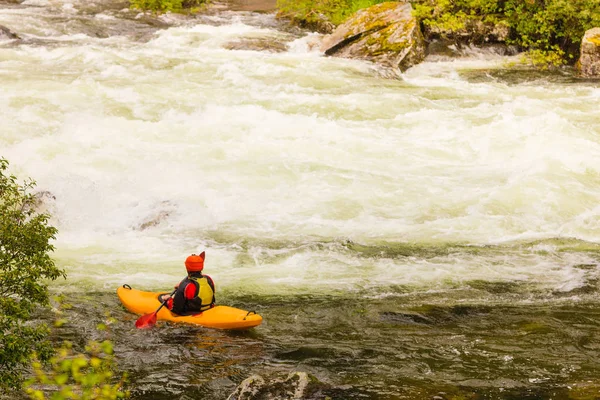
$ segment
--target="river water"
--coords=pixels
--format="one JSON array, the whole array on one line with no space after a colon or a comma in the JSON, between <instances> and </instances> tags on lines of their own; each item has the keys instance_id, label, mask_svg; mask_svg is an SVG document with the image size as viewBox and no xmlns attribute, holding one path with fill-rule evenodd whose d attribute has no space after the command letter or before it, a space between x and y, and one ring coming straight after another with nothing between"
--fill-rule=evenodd
<instances>
[{"instance_id":1,"label":"river water","mask_svg":"<svg viewBox=\"0 0 600 400\"><path fill-rule=\"evenodd\" d=\"M295 31L268 14L224 11L198 16L143 16L127 10L127 4L29 0L19 5L2 3L0 23L21 37L0 41L0 155L8 159L15 175L35 178L44 206L59 230L54 257L69 279L52 283L51 290L71 297L70 323L58 329L57 337L85 340L108 334L94 330L98 323L110 321L108 333L116 345L120 368L129 371L134 399L225 399L247 376L306 371L325 384L324 395L342 399L496 398L509 399L583 398L600 394L600 299L598 295L600 271L600 85L565 72L546 74L506 66L516 60L479 51L455 60L432 57L393 80L367 62L327 58L311 47L315 35ZM163 325L151 331L135 331L134 316L121 309L114 291L125 282L139 289L166 291L184 275L183 261L189 253L207 250L206 272L216 281L218 302L260 312L265 323L250 332L236 334L189 327Z\"/></svg>"}]
</instances>

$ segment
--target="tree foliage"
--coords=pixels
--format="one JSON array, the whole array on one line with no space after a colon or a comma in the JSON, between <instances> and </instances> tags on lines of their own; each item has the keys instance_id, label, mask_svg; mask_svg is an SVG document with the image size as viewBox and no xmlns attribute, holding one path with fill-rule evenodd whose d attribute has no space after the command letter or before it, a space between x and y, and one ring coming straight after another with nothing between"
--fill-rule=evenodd
<instances>
[{"instance_id":1,"label":"tree foliage","mask_svg":"<svg viewBox=\"0 0 600 400\"><path fill-rule=\"evenodd\" d=\"M7 174L8 161L0 157L0 389L5 390L18 388L22 381L23 373L29 364L31 355L36 352L41 360L48 360L52 353L52 347L46 339L48 328L43 324L29 322L32 313L37 307L47 305L49 300L46 281L64 277L64 271L56 267L49 254L55 249L51 243L58 231L49 224L49 215L36 212L37 199L30 191L36 186L34 181L28 180L21 184L17 182L16 176Z\"/></svg>"},{"instance_id":2,"label":"tree foliage","mask_svg":"<svg viewBox=\"0 0 600 400\"><path fill-rule=\"evenodd\" d=\"M309 22L314 22L322 16L336 25L340 24L348 17L360 9L367 8L373 5L381 3L387 0L278 0L277 5L281 14L291 18L295 18Z\"/></svg>"},{"instance_id":3,"label":"tree foliage","mask_svg":"<svg viewBox=\"0 0 600 400\"><path fill-rule=\"evenodd\" d=\"M450 33L459 31L483 24L507 27L509 31L507 44L515 45L527 52L528 60L535 65L543 67L575 62L579 54L581 41L586 30L600 25L600 0L410 0L414 9L414 14L421 22L426 29ZM277 4L281 15L300 21L315 22L323 16L337 26L358 10L382 2L381 0L278 0ZM158 0L139 0L143 1L160 1Z\"/></svg>"},{"instance_id":4,"label":"tree foliage","mask_svg":"<svg viewBox=\"0 0 600 400\"><path fill-rule=\"evenodd\" d=\"M574 62L578 57L581 41L586 30L600 25L600 0L412 0L416 15L426 27L438 28L442 30L462 30L470 21L477 20L484 23L503 24L509 27L510 33L507 43L516 45L528 52L530 61L538 66L558 65Z\"/></svg>"}]
</instances>

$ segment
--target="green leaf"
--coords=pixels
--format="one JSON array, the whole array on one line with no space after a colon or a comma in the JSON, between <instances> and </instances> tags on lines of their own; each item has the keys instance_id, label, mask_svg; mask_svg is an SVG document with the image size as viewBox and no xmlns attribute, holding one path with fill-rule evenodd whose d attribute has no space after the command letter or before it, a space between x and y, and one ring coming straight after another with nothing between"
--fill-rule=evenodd
<instances>
[{"instance_id":1,"label":"green leaf","mask_svg":"<svg viewBox=\"0 0 600 400\"><path fill-rule=\"evenodd\" d=\"M67 374L61 374L57 376L56 376L55 380L56 384L60 385L64 385L68 380L69 379L69 375Z\"/></svg>"}]
</instances>

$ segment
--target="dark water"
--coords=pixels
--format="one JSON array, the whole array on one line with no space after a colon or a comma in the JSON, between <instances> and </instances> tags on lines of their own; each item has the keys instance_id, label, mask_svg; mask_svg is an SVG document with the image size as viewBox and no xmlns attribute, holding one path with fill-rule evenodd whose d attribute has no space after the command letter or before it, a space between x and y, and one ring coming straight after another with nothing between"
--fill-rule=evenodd
<instances>
[{"instance_id":1,"label":"dark water","mask_svg":"<svg viewBox=\"0 0 600 400\"><path fill-rule=\"evenodd\" d=\"M133 326L137 317L124 310L113 293L95 293L71 296L73 308L67 311L70 323L58 329L56 339L69 339L82 346L86 340L108 338L114 341L119 368L130 373L130 387L133 399L227 399L240 382L252 375L270 376L298 371L309 372L324 384L316 398L351 399L412 399L429 398L468 399L592 399L600 397L600 306L590 298L582 297L536 299L530 302L519 293L516 303L509 286L481 284L480 289L422 293L397 293L381 298L370 298L363 293L331 297L237 297L232 293L221 295L221 303L258 311L264 318L264 324L252 330L243 332L227 332L196 327L161 323L151 330L138 330ZM96 324L108 322L108 331L97 331Z\"/></svg>"}]
</instances>

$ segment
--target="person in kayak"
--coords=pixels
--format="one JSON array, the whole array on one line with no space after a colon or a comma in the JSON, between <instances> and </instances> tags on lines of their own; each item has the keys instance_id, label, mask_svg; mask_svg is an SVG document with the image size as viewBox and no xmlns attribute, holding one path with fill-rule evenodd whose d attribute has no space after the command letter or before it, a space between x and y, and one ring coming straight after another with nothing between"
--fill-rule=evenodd
<instances>
[{"instance_id":1,"label":"person in kayak","mask_svg":"<svg viewBox=\"0 0 600 400\"><path fill-rule=\"evenodd\" d=\"M189 315L198 314L215 306L215 289L213 280L207 275L202 275L205 257L204 251L199 255L193 254L187 257L185 264L188 276L175 287L176 290L173 296L169 298L168 295L162 295L161 302L168 298L166 307L174 313L181 315Z\"/></svg>"}]
</instances>

